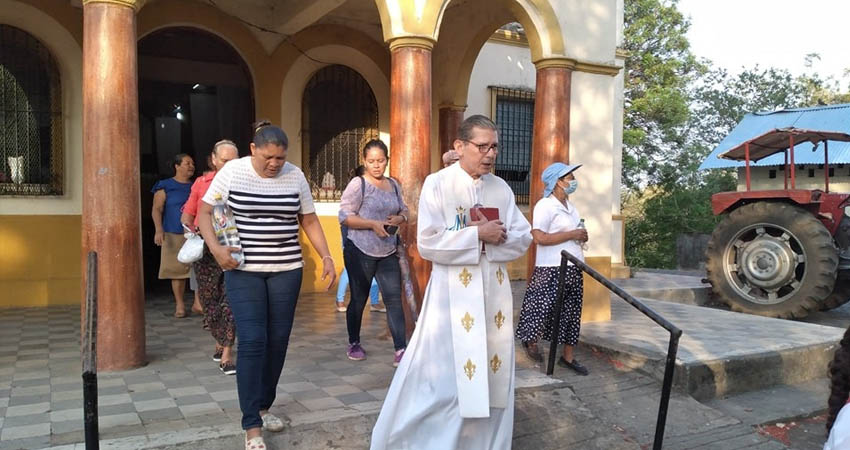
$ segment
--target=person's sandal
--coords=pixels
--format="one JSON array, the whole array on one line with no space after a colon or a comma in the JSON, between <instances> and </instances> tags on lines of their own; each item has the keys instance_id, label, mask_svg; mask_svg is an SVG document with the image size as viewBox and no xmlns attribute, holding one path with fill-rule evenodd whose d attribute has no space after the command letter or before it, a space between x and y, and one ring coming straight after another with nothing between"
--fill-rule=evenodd
<instances>
[{"instance_id":1,"label":"person's sandal","mask_svg":"<svg viewBox=\"0 0 850 450\"><path fill-rule=\"evenodd\" d=\"M563 356L561 356L558 361L558 366L571 369L581 376L586 376L590 373L587 368L574 359L570 362L567 362Z\"/></svg>"},{"instance_id":2,"label":"person's sandal","mask_svg":"<svg viewBox=\"0 0 850 450\"><path fill-rule=\"evenodd\" d=\"M522 345L528 358L536 362L543 362L543 356L538 347L536 342L522 342Z\"/></svg>"},{"instance_id":3,"label":"person's sandal","mask_svg":"<svg viewBox=\"0 0 850 450\"><path fill-rule=\"evenodd\" d=\"M248 439L246 433L245 442L245 450L267 450L264 440L263 436L258 436L250 439Z\"/></svg>"},{"instance_id":4,"label":"person's sandal","mask_svg":"<svg viewBox=\"0 0 850 450\"><path fill-rule=\"evenodd\" d=\"M227 362L222 362L219 366L220 370L226 375L235 375L236 373L236 365L230 361L225 361Z\"/></svg>"},{"instance_id":5,"label":"person's sandal","mask_svg":"<svg viewBox=\"0 0 850 450\"><path fill-rule=\"evenodd\" d=\"M262 428L268 431L273 432L279 432L284 429L284 425L281 419L271 413L267 413L261 416L263 423Z\"/></svg>"},{"instance_id":6,"label":"person's sandal","mask_svg":"<svg viewBox=\"0 0 850 450\"><path fill-rule=\"evenodd\" d=\"M184 318L186 317L186 313L184 309L183 311L175 311L174 316L176 318Z\"/></svg>"}]
</instances>

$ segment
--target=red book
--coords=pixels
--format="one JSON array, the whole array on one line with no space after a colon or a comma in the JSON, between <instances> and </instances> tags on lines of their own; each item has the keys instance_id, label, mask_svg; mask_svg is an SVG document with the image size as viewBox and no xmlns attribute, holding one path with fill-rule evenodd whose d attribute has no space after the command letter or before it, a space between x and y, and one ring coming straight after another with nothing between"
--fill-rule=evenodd
<instances>
[{"instance_id":1,"label":"red book","mask_svg":"<svg viewBox=\"0 0 850 450\"><path fill-rule=\"evenodd\" d=\"M473 221L479 221L479 216L478 211L482 215L488 220L499 220L499 209L495 207L474 206L470 210L470 219ZM486 243L482 242L482 252L484 251Z\"/></svg>"},{"instance_id":2,"label":"red book","mask_svg":"<svg viewBox=\"0 0 850 450\"><path fill-rule=\"evenodd\" d=\"M479 215L475 212L480 212L486 219L491 220L499 220L499 209L494 207L473 206L470 210L470 217L473 222L479 220Z\"/></svg>"}]
</instances>

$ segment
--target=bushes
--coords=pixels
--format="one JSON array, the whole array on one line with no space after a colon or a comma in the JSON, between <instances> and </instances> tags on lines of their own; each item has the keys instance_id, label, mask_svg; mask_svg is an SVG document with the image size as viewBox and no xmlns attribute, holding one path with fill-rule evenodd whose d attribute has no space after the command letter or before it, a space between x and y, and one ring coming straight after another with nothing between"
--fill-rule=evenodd
<instances>
[{"instance_id":1,"label":"bushes","mask_svg":"<svg viewBox=\"0 0 850 450\"><path fill-rule=\"evenodd\" d=\"M681 233L711 233L719 218L713 215L711 209L711 195L718 192L735 190L736 180L732 171L713 171L706 174L705 178L695 185L669 186L665 187L657 186L645 189L640 193L629 193L624 196L623 211L626 228L626 262L630 267L676 269L676 238Z\"/></svg>"}]
</instances>

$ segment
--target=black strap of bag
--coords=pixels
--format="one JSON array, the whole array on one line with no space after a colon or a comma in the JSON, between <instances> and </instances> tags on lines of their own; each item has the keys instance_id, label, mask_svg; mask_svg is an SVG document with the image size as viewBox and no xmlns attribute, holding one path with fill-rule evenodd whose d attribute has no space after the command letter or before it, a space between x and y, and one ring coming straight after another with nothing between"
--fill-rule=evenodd
<instances>
[{"instance_id":1,"label":"black strap of bag","mask_svg":"<svg viewBox=\"0 0 850 450\"><path fill-rule=\"evenodd\" d=\"M395 180L391 177L386 177L389 179L390 183L393 187L396 197L399 201L399 209L397 213L401 213L401 201L398 186ZM363 176L358 176L361 180L361 206L365 196L365 190L366 182ZM400 241L399 233L395 233L397 246Z\"/></svg>"}]
</instances>

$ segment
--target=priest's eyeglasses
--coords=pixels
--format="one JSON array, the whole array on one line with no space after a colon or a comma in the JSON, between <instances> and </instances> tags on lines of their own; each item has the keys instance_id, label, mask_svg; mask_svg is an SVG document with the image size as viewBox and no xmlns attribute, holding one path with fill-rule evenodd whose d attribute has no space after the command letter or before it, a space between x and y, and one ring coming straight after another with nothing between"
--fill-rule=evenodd
<instances>
[{"instance_id":1,"label":"priest's eyeglasses","mask_svg":"<svg viewBox=\"0 0 850 450\"><path fill-rule=\"evenodd\" d=\"M492 149L494 153L498 153L499 149L498 147L498 143L488 144L479 144L469 140L463 139L463 141L473 145L478 149L481 154L487 154Z\"/></svg>"}]
</instances>

